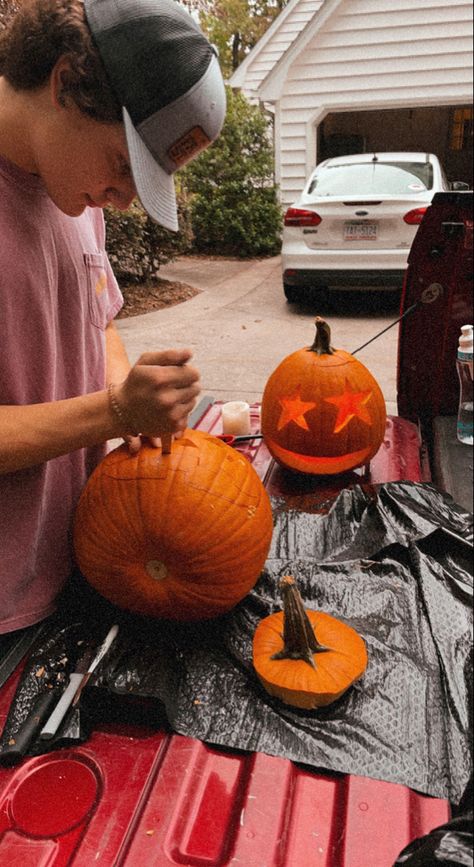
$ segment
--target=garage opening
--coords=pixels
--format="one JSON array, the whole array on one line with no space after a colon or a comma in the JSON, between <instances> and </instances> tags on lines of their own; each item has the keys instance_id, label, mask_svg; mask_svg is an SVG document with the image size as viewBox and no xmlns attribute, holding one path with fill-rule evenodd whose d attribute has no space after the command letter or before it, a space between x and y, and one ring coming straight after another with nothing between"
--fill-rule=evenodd
<instances>
[{"instance_id":1,"label":"garage opening","mask_svg":"<svg viewBox=\"0 0 474 867\"><path fill-rule=\"evenodd\" d=\"M318 163L327 158L345 154L378 151L414 151L431 152L438 156L450 182L460 181L473 186L473 106L458 106L424 107L329 113L319 126L317 158Z\"/></svg>"}]
</instances>

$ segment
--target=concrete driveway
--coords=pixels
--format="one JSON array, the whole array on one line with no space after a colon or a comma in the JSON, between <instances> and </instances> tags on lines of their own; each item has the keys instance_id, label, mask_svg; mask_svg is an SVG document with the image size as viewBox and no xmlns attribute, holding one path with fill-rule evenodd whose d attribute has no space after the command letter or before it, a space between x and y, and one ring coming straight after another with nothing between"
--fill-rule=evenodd
<instances>
[{"instance_id":1,"label":"concrete driveway","mask_svg":"<svg viewBox=\"0 0 474 867\"><path fill-rule=\"evenodd\" d=\"M262 260L244 260L192 257L184 257L160 269L160 276L166 279L182 281L202 290L201 294L181 304L135 317L117 320L117 325L133 364L142 352L187 346L192 349L196 366L200 369L203 393L220 400L243 399L251 403L260 399L267 379L279 362L289 353L312 342L314 334L314 316L323 315L331 325L333 346L352 352L398 317L398 300L380 293L344 294L333 295L328 306L324 301L305 307L287 304L282 291L280 256ZM396 366L398 325L356 355L378 380L386 399L388 412L396 415Z\"/></svg>"}]
</instances>

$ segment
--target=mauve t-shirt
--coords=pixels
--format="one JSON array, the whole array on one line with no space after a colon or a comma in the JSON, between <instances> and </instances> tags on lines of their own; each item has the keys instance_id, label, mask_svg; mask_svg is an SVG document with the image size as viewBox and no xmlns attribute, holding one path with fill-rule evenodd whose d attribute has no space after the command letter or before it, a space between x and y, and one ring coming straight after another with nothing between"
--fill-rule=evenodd
<instances>
[{"instance_id":1,"label":"mauve t-shirt","mask_svg":"<svg viewBox=\"0 0 474 867\"><path fill-rule=\"evenodd\" d=\"M100 390L105 387L105 327L121 307L123 300L104 250L105 232L102 210L88 208L80 217L72 218L63 214L50 199L41 180L19 168L0 156L0 404L23 405L61 400ZM38 622L54 610L55 599L72 567L71 525L73 513L80 493L90 473L105 453L105 446L83 449L18 472L0 475L0 634Z\"/></svg>"}]
</instances>

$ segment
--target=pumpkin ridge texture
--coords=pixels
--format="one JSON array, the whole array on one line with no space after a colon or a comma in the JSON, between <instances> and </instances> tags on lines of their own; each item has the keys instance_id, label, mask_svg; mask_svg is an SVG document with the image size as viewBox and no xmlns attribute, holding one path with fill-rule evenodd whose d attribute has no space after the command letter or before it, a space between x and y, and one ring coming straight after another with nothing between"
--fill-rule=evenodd
<instances>
[{"instance_id":1,"label":"pumpkin ridge texture","mask_svg":"<svg viewBox=\"0 0 474 867\"><path fill-rule=\"evenodd\" d=\"M261 481L248 460L217 438L201 431L187 430L182 438L173 443L171 454L163 456L160 450L144 443L137 455L130 455L125 445L108 454L92 474L83 491L77 508L74 527L74 543L77 562L84 576L96 590L118 606L143 615L180 620L194 620L214 617L227 611L243 598L255 584L263 568L271 540L273 525L270 501Z\"/></svg>"}]
</instances>

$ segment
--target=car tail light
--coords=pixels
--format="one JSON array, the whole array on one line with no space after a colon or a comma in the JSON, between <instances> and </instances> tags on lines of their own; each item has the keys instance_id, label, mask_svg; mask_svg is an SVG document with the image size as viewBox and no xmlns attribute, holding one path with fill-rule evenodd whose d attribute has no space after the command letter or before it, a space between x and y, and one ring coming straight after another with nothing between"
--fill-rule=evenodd
<instances>
[{"instance_id":1,"label":"car tail light","mask_svg":"<svg viewBox=\"0 0 474 867\"><path fill-rule=\"evenodd\" d=\"M287 210L284 217L284 226L316 226L320 224L322 219L318 214L310 210L289 207Z\"/></svg>"},{"instance_id":2,"label":"car tail light","mask_svg":"<svg viewBox=\"0 0 474 867\"><path fill-rule=\"evenodd\" d=\"M410 225L417 225L421 224L423 218L427 210L427 207L422 207L420 208L414 209L408 212L403 218L405 222Z\"/></svg>"}]
</instances>

